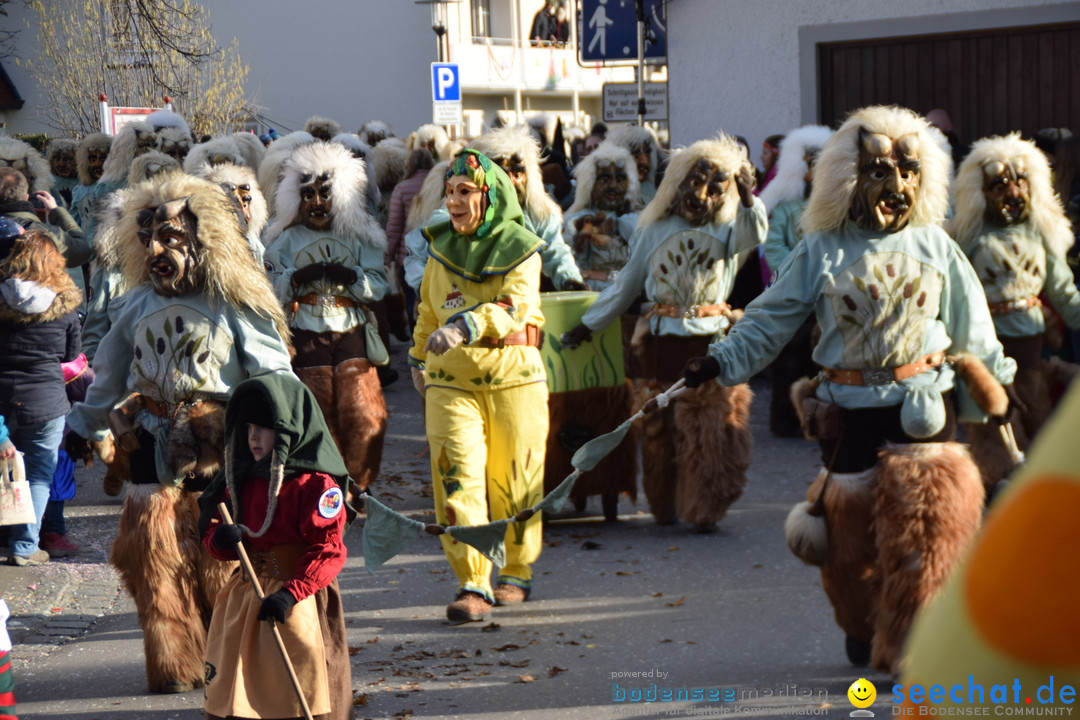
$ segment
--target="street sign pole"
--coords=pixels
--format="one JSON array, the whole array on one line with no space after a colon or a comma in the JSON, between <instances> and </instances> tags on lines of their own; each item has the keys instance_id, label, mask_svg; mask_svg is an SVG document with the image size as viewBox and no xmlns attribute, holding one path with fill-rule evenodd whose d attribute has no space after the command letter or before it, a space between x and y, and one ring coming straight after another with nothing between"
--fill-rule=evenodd
<instances>
[{"instance_id":1,"label":"street sign pole","mask_svg":"<svg viewBox=\"0 0 1080 720\"><path fill-rule=\"evenodd\" d=\"M635 0L636 6L638 63L637 73L638 87L638 125L643 127L646 110L644 91L645 27L644 0Z\"/></svg>"}]
</instances>

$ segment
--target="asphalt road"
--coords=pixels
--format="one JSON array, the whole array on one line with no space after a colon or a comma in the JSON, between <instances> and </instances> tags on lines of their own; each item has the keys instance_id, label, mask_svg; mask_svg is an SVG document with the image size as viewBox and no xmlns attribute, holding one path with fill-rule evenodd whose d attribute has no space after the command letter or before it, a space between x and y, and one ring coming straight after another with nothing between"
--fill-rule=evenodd
<instances>
[{"instance_id":1,"label":"asphalt road","mask_svg":"<svg viewBox=\"0 0 1080 720\"><path fill-rule=\"evenodd\" d=\"M799 439L774 439L767 427L768 385L755 381L753 462L746 491L712 535L692 534L686 526L655 526L643 496L634 504L623 498L618 523L603 523L599 497L591 498L585 514L567 512L547 522L532 598L522 606L495 609L490 622L451 626L443 618L456 586L436 539L424 536L373 575L363 567L360 518L347 535L350 558L340 580L347 617L357 718L546 718L847 716L853 708L846 699L847 687L864 673L849 665L816 570L793 558L783 540L783 521L791 505L801 500L818 462L816 446ZM193 720L203 717L201 689L177 696L145 693L141 635L131 600L120 590L106 559L121 503L101 493L99 467L79 472L79 493L68 507L69 535L85 547L84 554L37 568L0 567L0 589L12 609L13 658L20 717L77 720ZM431 498L419 400L397 353L395 359L403 378L385 390L391 415L382 475L373 490L384 503L420 519L430 519ZM871 673L866 676L879 687L878 716L886 713L888 678Z\"/></svg>"}]
</instances>

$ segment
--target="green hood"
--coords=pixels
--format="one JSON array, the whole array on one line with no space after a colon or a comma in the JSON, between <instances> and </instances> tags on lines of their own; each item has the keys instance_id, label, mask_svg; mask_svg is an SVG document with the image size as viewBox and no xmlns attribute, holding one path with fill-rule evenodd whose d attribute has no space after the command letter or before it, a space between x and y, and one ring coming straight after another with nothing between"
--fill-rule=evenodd
<instances>
[{"instance_id":1,"label":"green hood","mask_svg":"<svg viewBox=\"0 0 1080 720\"><path fill-rule=\"evenodd\" d=\"M348 472L315 398L308 388L292 373L277 372L248 379L237 386L229 399L225 414L226 452L232 455L200 498L200 533L205 532L230 483L229 473L236 488L231 510L234 522L241 523L245 520L237 515L245 480L252 475L270 477L271 456L280 462L284 470L284 482L299 474L322 472L333 476L348 497ZM245 424L239 419L245 406L269 407L269 416L260 424L275 431L275 443L271 455L256 464L248 446Z\"/></svg>"},{"instance_id":2,"label":"green hood","mask_svg":"<svg viewBox=\"0 0 1080 720\"><path fill-rule=\"evenodd\" d=\"M446 176L466 175L487 193L488 207L480 227L471 235L462 235L456 232L449 220L430 225L421 231L429 242L429 255L453 273L474 282L481 282L488 276L505 274L543 247L544 241L523 227L523 215L513 183L503 169L477 150L465 149L452 162Z\"/></svg>"}]
</instances>

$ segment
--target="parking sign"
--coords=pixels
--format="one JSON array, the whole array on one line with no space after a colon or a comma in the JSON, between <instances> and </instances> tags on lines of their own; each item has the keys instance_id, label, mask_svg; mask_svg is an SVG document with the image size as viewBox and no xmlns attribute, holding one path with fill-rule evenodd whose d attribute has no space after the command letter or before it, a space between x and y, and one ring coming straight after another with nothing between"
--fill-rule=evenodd
<instances>
[{"instance_id":1,"label":"parking sign","mask_svg":"<svg viewBox=\"0 0 1080 720\"><path fill-rule=\"evenodd\" d=\"M442 102L461 102L461 94L459 70L457 63L440 63L436 62L431 64L432 72L432 81L433 101L437 103Z\"/></svg>"}]
</instances>

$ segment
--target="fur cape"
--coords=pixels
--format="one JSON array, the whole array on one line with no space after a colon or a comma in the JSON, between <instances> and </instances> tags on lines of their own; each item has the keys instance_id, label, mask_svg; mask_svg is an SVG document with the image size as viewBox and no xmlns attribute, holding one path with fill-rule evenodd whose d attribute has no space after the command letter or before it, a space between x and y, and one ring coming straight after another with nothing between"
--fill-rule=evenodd
<instances>
[{"instance_id":1,"label":"fur cape","mask_svg":"<svg viewBox=\"0 0 1080 720\"><path fill-rule=\"evenodd\" d=\"M781 142L776 174L772 180L760 194L760 198L765 205L767 212L771 212L774 208L785 201L803 198L805 183L804 177L808 169L805 156L808 152L819 153L833 132L829 127L818 125L806 125L790 131Z\"/></svg>"},{"instance_id":2,"label":"fur cape","mask_svg":"<svg viewBox=\"0 0 1080 720\"><path fill-rule=\"evenodd\" d=\"M343 127L335 120L331 118L316 115L308 118L304 126L303 130L318 139L328 141L335 136L344 132Z\"/></svg>"},{"instance_id":3,"label":"fur cape","mask_svg":"<svg viewBox=\"0 0 1080 720\"><path fill-rule=\"evenodd\" d=\"M257 179L268 205L268 211L271 218L276 214L275 203L276 188L281 178L282 167L293 151L303 145L316 142L315 138L309 133L300 131L291 133L276 140L267 148L263 158L257 169Z\"/></svg>"},{"instance_id":4,"label":"fur cape","mask_svg":"<svg viewBox=\"0 0 1080 720\"><path fill-rule=\"evenodd\" d=\"M175 170L180 170L180 163L173 157L158 151L149 151L138 156L132 161L127 178L127 185L132 186L166 171Z\"/></svg>"},{"instance_id":5,"label":"fur cape","mask_svg":"<svg viewBox=\"0 0 1080 720\"><path fill-rule=\"evenodd\" d=\"M450 141L446 132L440 125L426 124L418 128L407 137L406 144L408 150L426 146L429 142L433 142L439 160L451 160L449 152Z\"/></svg>"},{"instance_id":6,"label":"fur cape","mask_svg":"<svg viewBox=\"0 0 1080 720\"><path fill-rule=\"evenodd\" d=\"M859 135L861 131L885 135L894 139L907 135L916 135L921 169L919 189L910 220L912 226L940 225L944 220L949 201L948 190L952 165L952 159L935 138L932 128L924 118L905 108L894 106L870 106L854 111L835 134L827 141L815 165L813 189L800 223L803 233L840 230L848 221L858 178L858 162L860 151Z\"/></svg>"},{"instance_id":7,"label":"fur cape","mask_svg":"<svg viewBox=\"0 0 1080 720\"><path fill-rule=\"evenodd\" d=\"M370 199L377 204L381 201L381 191L375 172L374 164L370 161L372 149L370 145L361 140L357 135L343 132L333 137L331 142L343 145L355 156L364 160L367 179L367 191Z\"/></svg>"},{"instance_id":8,"label":"fur cape","mask_svg":"<svg viewBox=\"0 0 1080 720\"><path fill-rule=\"evenodd\" d=\"M254 171L258 168L265 154L264 149L258 138L248 133L234 133L230 135L216 137L206 142L195 145L186 156L184 162L184 172L206 178L209 166L226 163L250 168Z\"/></svg>"},{"instance_id":9,"label":"fur cape","mask_svg":"<svg viewBox=\"0 0 1080 720\"><path fill-rule=\"evenodd\" d=\"M711 222L715 224L726 224L734 222L740 200L735 183L735 177L743 166L751 166L744 148L732 137L721 132L716 138L698 141L685 148L679 150L673 155L655 197L641 213L638 220L638 227L653 223L670 215L672 205L677 198L679 187L687 175L700 160L708 160L731 175L731 182Z\"/></svg>"},{"instance_id":10,"label":"fur cape","mask_svg":"<svg viewBox=\"0 0 1080 720\"><path fill-rule=\"evenodd\" d=\"M198 260L205 275L204 294L210 298L219 298L237 308L250 310L261 316L272 320L283 340L288 341L289 335L285 314L259 262L254 258L231 201L220 187L209 181L175 171L148 180L130 188L121 217L116 227L116 239L121 270L125 285L132 288L150 281L144 246L138 236L139 225L137 217L141 210L151 210L171 201L182 200L198 220Z\"/></svg>"},{"instance_id":11,"label":"fur cape","mask_svg":"<svg viewBox=\"0 0 1080 720\"><path fill-rule=\"evenodd\" d=\"M76 151L76 162L80 184L86 186L93 185L95 181L89 174L89 152L94 149L103 149L109 152L113 141L112 137L103 133L95 133L87 136L78 144Z\"/></svg>"},{"instance_id":12,"label":"fur cape","mask_svg":"<svg viewBox=\"0 0 1080 720\"><path fill-rule=\"evenodd\" d=\"M354 157L344 146L320 141L301 146L295 150L283 166L281 180L277 187L275 203L277 215L273 223L267 231L264 243L267 247L287 228L298 223L301 181L303 176L318 176L328 172L332 179L331 195L332 201L332 231L337 237L354 239L359 243L385 250L387 243L385 233L369 212L366 205L366 173L363 161Z\"/></svg>"},{"instance_id":13,"label":"fur cape","mask_svg":"<svg viewBox=\"0 0 1080 720\"><path fill-rule=\"evenodd\" d=\"M131 164L135 157L140 136L147 134L154 134L154 128L146 122L138 121L124 125L115 136L103 168L103 172L100 181L104 183L121 183L126 180Z\"/></svg>"},{"instance_id":14,"label":"fur cape","mask_svg":"<svg viewBox=\"0 0 1080 720\"><path fill-rule=\"evenodd\" d=\"M418 193L414 196L407 213L405 232L407 233L419 227L423 227L435 212L444 205L446 174L449 165L449 161L441 161L433 166L424 180Z\"/></svg>"},{"instance_id":15,"label":"fur cape","mask_svg":"<svg viewBox=\"0 0 1080 720\"><path fill-rule=\"evenodd\" d=\"M251 197L251 202L249 210L251 217L248 223L247 232L248 237L259 238L268 223L268 212L266 199L260 189L253 170L248 166L226 163L206 167L205 178L216 184L229 183L238 187L246 184L250 187Z\"/></svg>"},{"instance_id":16,"label":"fur cape","mask_svg":"<svg viewBox=\"0 0 1080 720\"><path fill-rule=\"evenodd\" d=\"M650 170L646 181L655 184L656 175L660 159L660 144L656 133L648 126L627 125L609 132L605 137L606 141L625 148L632 153L634 148L648 142L651 148L651 159Z\"/></svg>"},{"instance_id":17,"label":"fur cape","mask_svg":"<svg viewBox=\"0 0 1080 720\"><path fill-rule=\"evenodd\" d=\"M187 132L180 128L167 127L159 130L157 134L156 148L163 153L167 154L171 154L171 150L178 147L182 149L182 156L186 158L194 143L193 139Z\"/></svg>"},{"instance_id":18,"label":"fur cape","mask_svg":"<svg viewBox=\"0 0 1080 720\"><path fill-rule=\"evenodd\" d=\"M574 202L566 213L571 214L591 207L592 200L591 196L596 176L596 166L600 164L607 166L613 163L626 169L629 182L627 190L627 197L633 205L640 205L640 183L633 157L625 148L605 141L575 166L573 172L576 183Z\"/></svg>"},{"instance_id":19,"label":"fur cape","mask_svg":"<svg viewBox=\"0 0 1080 720\"><path fill-rule=\"evenodd\" d=\"M145 123L151 127L156 134L161 135L162 131L168 129L173 129L181 131L182 135L190 139L192 135L188 124L182 115L170 110L162 109L149 114L145 119Z\"/></svg>"},{"instance_id":20,"label":"fur cape","mask_svg":"<svg viewBox=\"0 0 1080 720\"><path fill-rule=\"evenodd\" d=\"M6 136L0 136L0 159L7 165L21 172L27 178L30 194L42 190L48 191L52 188L54 181L49 164L34 147L17 138Z\"/></svg>"},{"instance_id":21,"label":"fur cape","mask_svg":"<svg viewBox=\"0 0 1080 720\"><path fill-rule=\"evenodd\" d=\"M357 133L361 142L368 146L372 146L371 140L373 135L380 135L384 139L396 137L393 128L386 122L379 120L371 120L362 126Z\"/></svg>"},{"instance_id":22,"label":"fur cape","mask_svg":"<svg viewBox=\"0 0 1080 720\"><path fill-rule=\"evenodd\" d=\"M540 146L526 125L490 131L471 143L470 147L486 155L494 162L517 155L522 161L526 169L526 182L525 197L522 206L523 212L540 225L552 217L560 217L561 209L545 191L540 165Z\"/></svg>"},{"instance_id":23,"label":"fur cape","mask_svg":"<svg viewBox=\"0 0 1080 720\"><path fill-rule=\"evenodd\" d=\"M371 166L376 184L381 194L386 196L387 200L392 193L393 187L405 176L405 167L410 150L402 142L395 138L391 138L381 142L371 150L368 156L368 162Z\"/></svg>"},{"instance_id":24,"label":"fur cape","mask_svg":"<svg viewBox=\"0 0 1080 720\"><path fill-rule=\"evenodd\" d=\"M54 157L61 152L65 151L75 156L77 152L79 141L72 139L51 139L46 146L45 159L51 169L51 163Z\"/></svg>"},{"instance_id":25,"label":"fur cape","mask_svg":"<svg viewBox=\"0 0 1080 720\"><path fill-rule=\"evenodd\" d=\"M108 195L104 198L102 206L97 215L97 227L93 245L94 262L97 266L120 274L122 270L120 249L116 240L116 226L123 214L125 205L131 192L130 187L121 189Z\"/></svg>"},{"instance_id":26,"label":"fur cape","mask_svg":"<svg viewBox=\"0 0 1080 720\"><path fill-rule=\"evenodd\" d=\"M949 233L965 251L969 250L985 223L986 199L983 191L984 175L989 169L996 175L1002 165L1011 168L1015 174L1026 173L1030 195L1028 224L1043 238L1048 251L1062 258L1075 241L1072 230L1061 204L1053 189L1049 164L1044 154L1030 141L1022 139L1017 132L1004 136L991 136L976 141L960 166L954 186L955 206L954 216L945 224Z\"/></svg>"}]
</instances>

